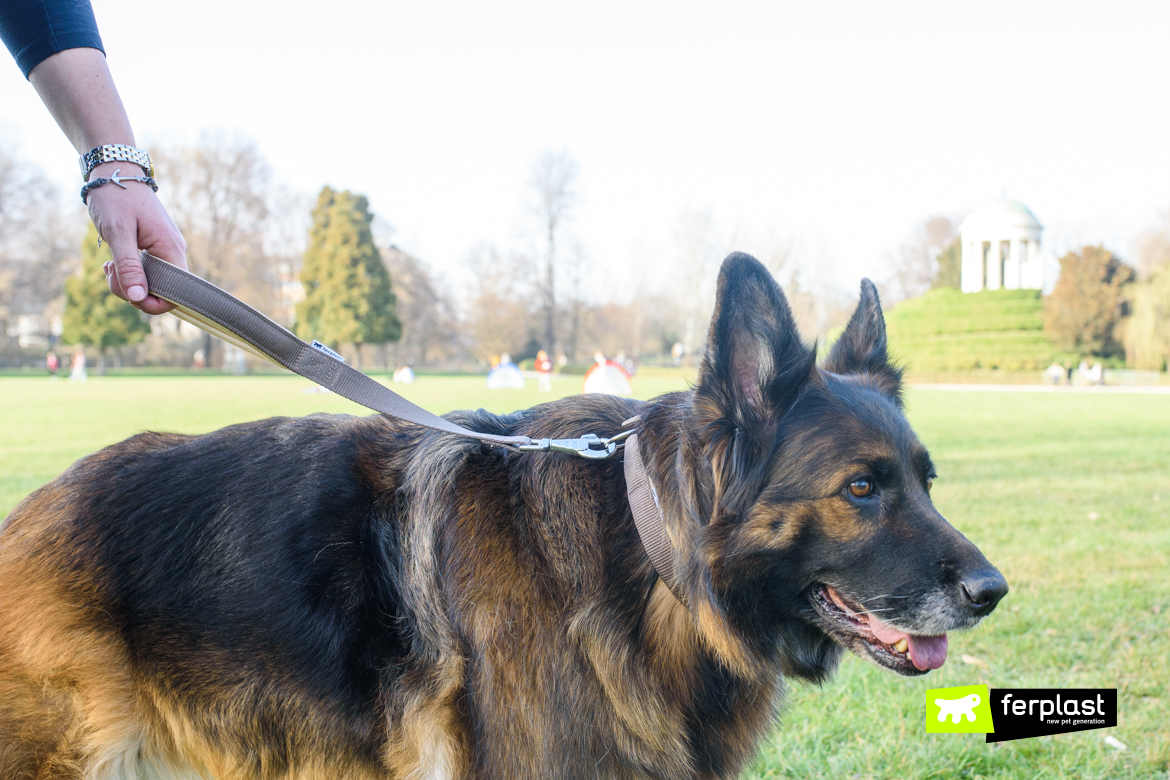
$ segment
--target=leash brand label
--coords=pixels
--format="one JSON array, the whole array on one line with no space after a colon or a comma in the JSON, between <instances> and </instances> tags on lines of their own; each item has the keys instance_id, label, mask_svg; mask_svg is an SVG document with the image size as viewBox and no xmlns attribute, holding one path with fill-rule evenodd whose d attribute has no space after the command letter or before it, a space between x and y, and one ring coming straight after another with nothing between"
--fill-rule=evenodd
<instances>
[{"instance_id":1,"label":"leash brand label","mask_svg":"<svg viewBox=\"0 0 1170 780\"><path fill-rule=\"evenodd\" d=\"M1113 727L1117 727L1117 689L991 689L991 709L996 728L993 734L988 734L986 742L997 742L1048 735Z\"/></svg>"},{"instance_id":2,"label":"leash brand label","mask_svg":"<svg viewBox=\"0 0 1170 780\"><path fill-rule=\"evenodd\" d=\"M987 685L973 685L926 690L926 732L931 733L979 733L990 734L996 730L990 706L991 699Z\"/></svg>"},{"instance_id":3,"label":"leash brand label","mask_svg":"<svg viewBox=\"0 0 1170 780\"><path fill-rule=\"evenodd\" d=\"M345 360L341 355L324 344L316 340L313 340L310 345L314 349L344 364Z\"/></svg>"}]
</instances>

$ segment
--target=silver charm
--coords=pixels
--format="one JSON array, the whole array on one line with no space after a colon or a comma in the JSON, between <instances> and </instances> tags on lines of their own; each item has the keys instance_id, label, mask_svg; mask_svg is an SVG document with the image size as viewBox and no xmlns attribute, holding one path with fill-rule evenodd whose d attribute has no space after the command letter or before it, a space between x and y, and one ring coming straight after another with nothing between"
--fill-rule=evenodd
<instances>
[{"instance_id":1,"label":"silver charm","mask_svg":"<svg viewBox=\"0 0 1170 780\"><path fill-rule=\"evenodd\" d=\"M128 189L125 184L120 183L125 180L132 180L137 181L141 180L140 177L134 177L130 176L124 177L120 177L120 168L115 170L112 176L108 177L111 182L123 189Z\"/></svg>"}]
</instances>

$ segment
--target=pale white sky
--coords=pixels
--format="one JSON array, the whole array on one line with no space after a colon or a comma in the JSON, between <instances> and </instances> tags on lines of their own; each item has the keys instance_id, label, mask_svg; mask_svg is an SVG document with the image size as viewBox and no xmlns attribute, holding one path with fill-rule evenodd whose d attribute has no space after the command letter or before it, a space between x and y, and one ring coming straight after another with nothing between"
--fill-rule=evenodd
<instances>
[{"instance_id":1,"label":"pale white sky","mask_svg":"<svg viewBox=\"0 0 1170 780\"><path fill-rule=\"evenodd\" d=\"M579 161L581 202L574 228L600 281L627 287L638 273L669 274L680 211L710 207L731 248L764 253L777 241L795 239L831 279L854 290L861 275L883 276L885 257L921 219L940 212L958 215L1004 191L1029 206L1045 226L1050 246L1102 240L1121 252L1170 205L1170 3L890 2L442 2L93 0L109 61L141 143L192 140L204 129L238 132L255 139L278 180L314 195L323 183L367 193L374 211L396 226L398 243L454 277L475 242L513 243L524 230L522 202L530 162L545 149L566 149ZM16 134L26 155L73 193L80 187L74 153L11 61L0 72L0 121Z\"/></svg>"}]
</instances>

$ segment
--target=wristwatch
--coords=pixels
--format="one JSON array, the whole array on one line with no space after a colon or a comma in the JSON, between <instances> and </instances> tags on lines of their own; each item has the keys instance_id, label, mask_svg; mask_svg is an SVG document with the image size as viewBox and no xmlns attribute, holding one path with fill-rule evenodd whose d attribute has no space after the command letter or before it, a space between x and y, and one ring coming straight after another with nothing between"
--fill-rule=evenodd
<instances>
[{"instance_id":1,"label":"wristwatch","mask_svg":"<svg viewBox=\"0 0 1170 780\"><path fill-rule=\"evenodd\" d=\"M96 166L105 162L120 161L129 162L137 165L142 168L147 177L153 178L155 174L152 158L149 153L131 146L122 144L107 144L95 148L78 158L84 182L88 182L91 173Z\"/></svg>"}]
</instances>

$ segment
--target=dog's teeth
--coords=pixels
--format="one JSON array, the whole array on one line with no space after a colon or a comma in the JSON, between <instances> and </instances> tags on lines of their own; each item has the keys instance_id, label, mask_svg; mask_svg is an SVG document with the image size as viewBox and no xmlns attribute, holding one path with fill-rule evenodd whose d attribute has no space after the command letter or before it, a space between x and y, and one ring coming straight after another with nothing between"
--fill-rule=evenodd
<instances>
[{"instance_id":1,"label":"dog's teeth","mask_svg":"<svg viewBox=\"0 0 1170 780\"><path fill-rule=\"evenodd\" d=\"M908 647L908 641L905 637L897 641L893 646L899 653L905 653Z\"/></svg>"}]
</instances>

